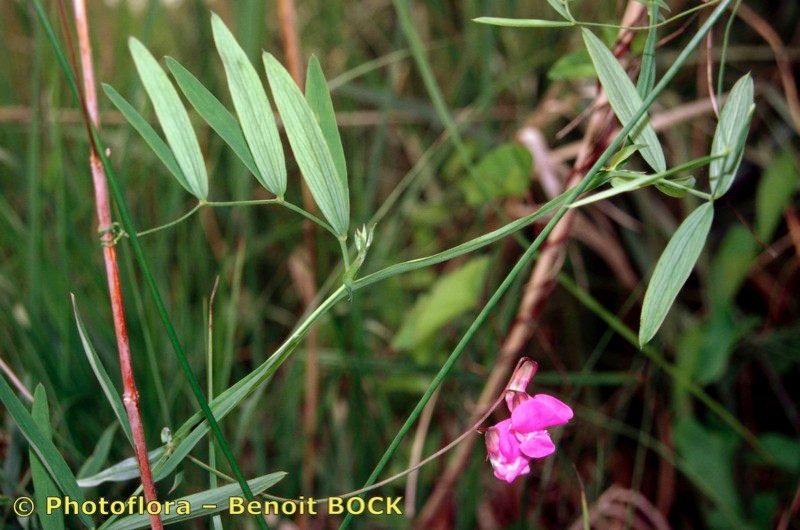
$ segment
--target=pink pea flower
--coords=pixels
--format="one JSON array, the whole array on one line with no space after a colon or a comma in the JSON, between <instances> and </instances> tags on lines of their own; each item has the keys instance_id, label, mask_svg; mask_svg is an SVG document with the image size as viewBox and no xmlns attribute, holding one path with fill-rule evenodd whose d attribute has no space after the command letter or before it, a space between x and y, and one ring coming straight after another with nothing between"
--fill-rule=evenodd
<instances>
[{"instance_id":1,"label":"pink pea flower","mask_svg":"<svg viewBox=\"0 0 800 530\"><path fill-rule=\"evenodd\" d=\"M526 389L539 366L529 358L523 358L518 365L512 377L505 395L506 403L511 414L511 418L500 422L486 430L485 439L488 455L496 477L510 483L518 477L530 472L530 460L546 457L555 452L555 445L552 441L547 429L566 424L574 415L570 407L555 397L545 394L528 395Z\"/></svg>"}]
</instances>

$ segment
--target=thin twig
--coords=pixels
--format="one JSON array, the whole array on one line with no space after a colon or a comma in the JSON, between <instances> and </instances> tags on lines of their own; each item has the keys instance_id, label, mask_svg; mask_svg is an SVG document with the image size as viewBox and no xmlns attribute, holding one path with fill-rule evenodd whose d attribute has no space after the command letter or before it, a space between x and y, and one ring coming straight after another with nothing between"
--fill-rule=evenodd
<instances>
[{"instance_id":1,"label":"thin twig","mask_svg":"<svg viewBox=\"0 0 800 530\"><path fill-rule=\"evenodd\" d=\"M139 408L139 397L134 375L116 252L112 230L113 226L106 175L93 143L90 155L90 164L94 187L98 226L101 236L108 285L123 384L123 402L129 419L144 495L147 502L158 501L148 458L144 429ZM100 128L91 46L85 0L73 0L73 10L79 45L83 83L83 104L95 128ZM164 528L159 514L150 514L151 527L156 530Z\"/></svg>"}]
</instances>

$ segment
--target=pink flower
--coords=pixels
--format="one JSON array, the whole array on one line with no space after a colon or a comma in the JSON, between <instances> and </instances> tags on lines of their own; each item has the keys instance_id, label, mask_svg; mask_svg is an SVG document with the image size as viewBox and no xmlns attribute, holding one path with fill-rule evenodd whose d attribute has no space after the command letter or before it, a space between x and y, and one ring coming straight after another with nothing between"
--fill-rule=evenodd
<instances>
[{"instance_id":1,"label":"pink flower","mask_svg":"<svg viewBox=\"0 0 800 530\"><path fill-rule=\"evenodd\" d=\"M489 428L485 434L487 452L497 478L510 483L519 476L530 472L530 460L545 457L555 452L555 446L546 429L566 424L574 415L570 407L555 397L545 394L528 395L525 391L537 368L537 364L529 359L523 357L511 378L505 398L511 417Z\"/></svg>"},{"instance_id":2,"label":"pink flower","mask_svg":"<svg viewBox=\"0 0 800 530\"><path fill-rule=\"evenodd\" d=\"M495 476L510 483L518 476L530 473L529 460L520 450L520 445L516 437L511 431L511 420L507 419L489 428L485 434L485 439L490 461L494 469Z\"/></svg>"}]
</instances>

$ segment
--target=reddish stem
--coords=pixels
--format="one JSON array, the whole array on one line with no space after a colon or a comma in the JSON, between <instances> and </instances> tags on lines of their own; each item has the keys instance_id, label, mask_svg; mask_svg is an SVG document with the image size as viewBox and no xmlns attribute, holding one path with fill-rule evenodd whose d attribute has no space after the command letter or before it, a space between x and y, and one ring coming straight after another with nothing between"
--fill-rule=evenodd
<instances>
[{"instance_id":1,"label":"reddish stem","mask_svg":"<svg viewBox=\"0 0 800 530\"><path fill-rule=\"evenodd\" d=\"M118 350L123 386L123 401L130 424L137 461L140 473L144 496L147 502L158 501L148 457L145 435L139 408L139 396L134 377L129 340L126 322L114 236L112 230L113 225L106 177L102 164L94 148L94 144L90 142L92 146L90 154L90 164L93 181L99 233L100 232ZM83 94L85 108L95 128L100 127L93 66L92 54L85 0L73 0L73 8L79 46L84 89ZM162 530L163 526L159 515L150 515L151 527L156 530Z\"/></svg>"}]
</instances>

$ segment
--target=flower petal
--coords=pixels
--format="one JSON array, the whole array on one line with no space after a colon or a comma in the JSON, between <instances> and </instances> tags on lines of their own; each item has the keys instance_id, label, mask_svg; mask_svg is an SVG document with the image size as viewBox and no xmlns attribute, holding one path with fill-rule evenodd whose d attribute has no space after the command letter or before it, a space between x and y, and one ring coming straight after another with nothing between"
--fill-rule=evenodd
<instances>
[{"instance_id":1,"label":"flower petal","mask_svg":"<svg viewBox=\"0 0 800 530\"><path fill-rule=\"evenodd\" d=\"M573 411L569 406L552 396L545 394L538 394L517 406L512 413L511 421L513 430L523 434L542 430L567 423L573 416Z\"/></svg>"},{"instance_id":2,"label":"flower petal","mask_svg":"<svg viewBox=\"0 0 800 530\"><path fill-rule=\"evenodd\" d=\"M556 448L547 431L542 430L523 434L516 434L520 444L520 449L523 454L530 458L543 458L555 452Z\"/></svg>"},{"instance_id":3,"label":"flower petal","mask_svg":"<svg viewBox=\"0 0 800 530\"><path fill-rule=\"evenodd\" d=\"M511 420L505 420L489 428L485 434L485 439L488 456L496 477L510 483L519 476L530 472L528 459L520 450L520 445L515 434L511 430Z\"/></svg>"},{"instance_id":4,"label":"flower petal","mask_svg":"<svg viewBox=\"0 0 800 530\"><path fill-rule=\"evenodd\" d=\"M498 437L498 449L497 453L507 460L512 460L516 458L520 455L519 443L516 437L511 430L511 420L507 419L498 423L490 429L494 429Z\"/></svg>"},{"instance_id":5,"label":"flower petal","mask_svg":"<svg viewBox=\"0 0 800 530\"><path fill-rule=\"evenodd\" d=\"M493 467L495 477L506 482L511 483L519 476L527 474L530 472L529 460L521 455L520 457L509 463L497 463L493 460L489 459Z\"/></svg>"}]
</instances>

